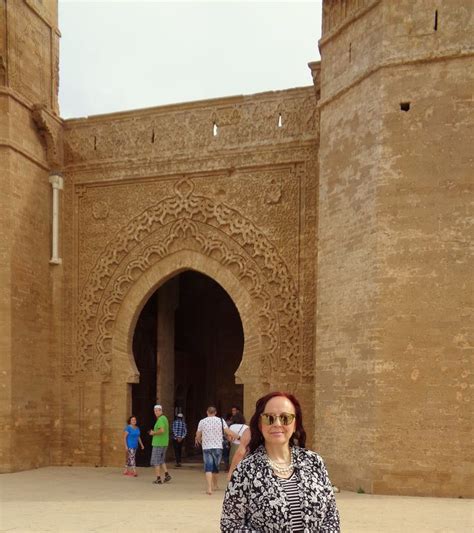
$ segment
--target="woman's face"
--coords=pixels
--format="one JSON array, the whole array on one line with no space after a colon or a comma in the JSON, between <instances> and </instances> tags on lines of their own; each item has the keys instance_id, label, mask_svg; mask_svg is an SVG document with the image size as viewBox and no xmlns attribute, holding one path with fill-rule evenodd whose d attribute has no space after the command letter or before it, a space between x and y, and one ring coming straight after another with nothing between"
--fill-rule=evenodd
<instances>
[{"instance_id":1,"label":"woman's face","mask_svg":"<svg viewBox=\"0 0 474 533\"><path fill-rule=\"evenodd\" d=\"M137 422L136 417L132 417L130 420L130 424L133 426L135 426Z\"/></svg>"},{"instance_id":2,"label":"woman's face","mask_svg":"<svg viewBox=\"0 0 474 533\"><path fill-rule=\"evenodd\" d=\"M263 423L262 418L260 418L259 427L266 443L271 444L288 445L289 441L295 430L296 424L296 418L288 425L283 425L279 419L276 419L273 425L267 425ZM295 414L295 409L293 404L287 397L278 396L269 400L265 406L264 413L274 415L280 415L284 413Z\"/></svg>"}]
</instances>

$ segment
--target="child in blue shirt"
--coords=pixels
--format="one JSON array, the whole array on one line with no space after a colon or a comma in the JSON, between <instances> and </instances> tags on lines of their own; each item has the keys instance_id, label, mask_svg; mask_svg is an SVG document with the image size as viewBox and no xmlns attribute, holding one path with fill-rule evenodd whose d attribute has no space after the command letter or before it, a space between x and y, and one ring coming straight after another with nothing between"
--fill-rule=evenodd
<instances>
[{"instance_id":1,"label":"child in blue shirt","mask_svg":"<svg viewBox=\"0 0 474 533\"><path fill-rule=\"evenodd\" d=\"M124 429L124 442L126 453L126 465L123 474L129 476L137 477L136 468L136 462L135 458L138 445L139 443L143 451L144 447L140 435L140 430L137 424L136 416L130 416L127 422L127 425Z\"/></svg>"}]
</instances>

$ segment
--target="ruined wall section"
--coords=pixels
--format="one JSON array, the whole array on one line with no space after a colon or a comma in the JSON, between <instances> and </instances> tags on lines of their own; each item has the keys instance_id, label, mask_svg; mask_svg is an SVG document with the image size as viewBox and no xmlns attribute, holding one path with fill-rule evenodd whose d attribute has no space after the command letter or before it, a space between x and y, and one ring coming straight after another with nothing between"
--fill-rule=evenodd
<instances>
[{"instance_id":1,"label":"ruined wall section","mask_svg":"<svg viewBox=\"0 0 474 533\"><path fill-rule=\"evenodd\" d=\"M48 148L43 133L48 130L50 140L60 138L61 122L57 115L57 75L58 43L57 16L55 2L46 4L30 1L7 2L0 0L0 157L2 192L0 196L1 228L1 270L2 288L0 305L1 329L1 422L4 429L0 444L0 471L22 470L50 464L56 440L54 428L59 419L58 394L58 354L54 339L58 333L52 315L55 302L60 300L62 294L53 295L58 286L60 273L51 271L50 261L50 245L51 187L48 181L54 142L50 143ZM37 125L42 122L42 132Z\"/></svg>"},{"instance_id":2,"label":"ruined wall section","mask_svg":"<svg viewBox=\"0 0 474 533\"><path fill-rule=\"evenodd\" d=\"M334 12L331 23L321 40L321 114L317 353L316 363L317 387L317 435L335 481L341 487L382 493L467 496L473 493L468 468L472 431L469 424L469 362L467 274L468 215L466 201L471 163L469 144L471 118L469 88L472 84L472 51L468 35L472 33L472 10L469 2L445 3L370 1L344 13L342 0L325 2L325 12ZM359 40L371 62L357 55Z\"/></svg>"},{"instance_id":3,"label":"ruined wall section","mask_svg":"<svg viewBox=\"0 0 474 533\"><path fill-rule=\"evenodd\" d=\"M107 307L106 299L114 297L114 280L125 273L132 257L143 255L160 243L171 253L182 241L191 252L228 262L227 268L245 285L245 272L251 273L257 286L269 291L273 302L264 326L268 340L266 386L288 388L299 391L308 413L313 410L313 378L316 250L314 244L316 228L318 118L314 88L297 89L161 107L65 121L65 174L72 187L66 191L69 205L67 251L73 262L68 272L72 327L68 337L63 369L71 385L72 396L65 399L69 420L80 420L83 437L79 447L65 436L64 449L74 450L66 462L114 462L113 438L102 453L99 447L101 428L114 421L92 417L94 400L105 407L103 412L110 413L114 395L121 399L123 385L110 383L102 400L92 389L114 376L113 354L108 352L108 330L114 319L101 323L100 313ZM171 229L176 222L187 228L180 236ZM141 258L141 265L146 276L145 260ZM217 237L223 242L216 248ZM118 420L112 431L121 426ZM103 269L104 261L111 266Z\"/></svg>"}]
</instances>

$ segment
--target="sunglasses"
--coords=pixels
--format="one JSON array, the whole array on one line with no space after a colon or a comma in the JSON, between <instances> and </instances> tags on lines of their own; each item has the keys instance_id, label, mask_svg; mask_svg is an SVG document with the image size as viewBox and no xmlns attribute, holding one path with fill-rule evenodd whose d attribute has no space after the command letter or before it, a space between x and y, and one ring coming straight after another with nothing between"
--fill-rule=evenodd
<instances>
[{"instance_id":1,"label":"sunglasses","mask_svg":"<svg viewBox=\"0 0 474 533\"><path fill-rule=\"evenodd\" d=\"M291 424L295 419L297 415L290 413L282 413L279 415L265 413L260 414L263 425L274 425L278 420L282 425L286 426Z\"/></svg>"}]
</instances>

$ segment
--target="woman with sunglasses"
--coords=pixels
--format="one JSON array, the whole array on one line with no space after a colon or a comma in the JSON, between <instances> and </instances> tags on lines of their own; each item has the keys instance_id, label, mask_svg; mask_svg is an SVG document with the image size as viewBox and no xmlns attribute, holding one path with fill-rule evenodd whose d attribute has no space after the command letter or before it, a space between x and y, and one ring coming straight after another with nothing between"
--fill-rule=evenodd
<instances>
[{"instance_id":1,"label":"woman with sunglasses","mask_svg":"<svg viewBox=\"0 0 474 533\"><path fill-rule=\"evenodd\" d=\"M273 392L259 399L256 404L256 410L250 422L250 439L248 456L240 462L233 473L225 494L221 520L221 533L235 532L322 533L340 533L339 517L331 484L324 464L320 456L313 452L305 449L306 434L302 422L301 406L298 401L291 393Z\"/></svg>"}]
</instances>

